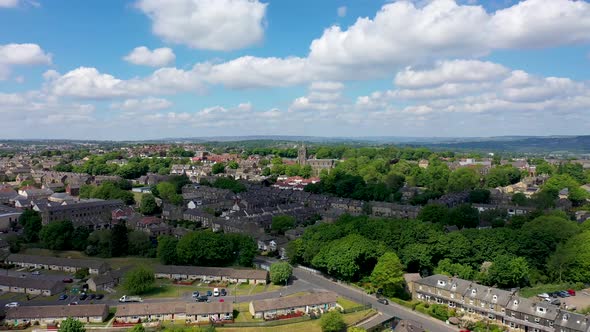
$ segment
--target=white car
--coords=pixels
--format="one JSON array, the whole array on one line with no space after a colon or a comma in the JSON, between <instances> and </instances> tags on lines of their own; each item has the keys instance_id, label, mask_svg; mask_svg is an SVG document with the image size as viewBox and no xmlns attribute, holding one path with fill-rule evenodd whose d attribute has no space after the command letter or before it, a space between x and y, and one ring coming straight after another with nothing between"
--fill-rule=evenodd
<instances>
[{"instance_id":1,"label":"white car","mask_svg":"<svg viewBox=\"0 0 590 332\"><path fill-rule=\"evenodd\" d=\"M541 298L546 299L551 297L546 293L542 293L537 295L540 299Z\"/></svg>"},{"instance_id":2,"label":"white car","mask_svg":"<svg viewBox=\"0 0 590 332\"><path fill-rule=\"evenodd\" d=\"M213 295L215 297L216 297L220 296L220 292L218 288L214 288Z\"/></svg>"},{"instance_id":3,"label":"white car","mask_svg":"<svg viewBox=\"0 0 590 332\"><path fill-rule=\"evenodd\" d=\"M33 274L31 275L41 275L40 271L35 271L31 273Z\"/></svg>"},{"instance_id":4,"label":"white car","mask_svg":"<svg viewBox=\"0 0 590 332\"><path fill-rule=\"evenodd\" d=\"M12 303L7 303L5 306L5 307L10 308L15 308L19 307L19 303L17 302L10 302Z\"/></svg>"}]
</instances>

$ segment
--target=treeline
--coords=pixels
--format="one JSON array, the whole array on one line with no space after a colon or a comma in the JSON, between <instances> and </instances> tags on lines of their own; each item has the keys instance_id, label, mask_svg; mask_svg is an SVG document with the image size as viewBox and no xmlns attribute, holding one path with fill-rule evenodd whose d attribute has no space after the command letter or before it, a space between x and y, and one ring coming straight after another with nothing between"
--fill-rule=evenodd
<instances>
[{"instance_id":1,"label":"treeline","mask_svg":"<svg viewBox=\"0 0 590 332\"><path fill-rule=\"evenodd\" d=\"M510 223L505 227L486 229L465 229L461 231L445 233L440 225L419 220L399 220L344 216L334 223L317 225L308 228L302 237L290 243L288 247L288 255L292 263L299 263L319 269L335 277L354 282L366 282L374 268L378 257L390 251L398 255L406 271L429 275L433 273L441 273L460 276L467 279L475 279L485 284L503 287L523 286L540 282L559 281L590 282L590 226L588 222L581 225L567 219L565 215L556 212L550 215L526 218L520 217L518 222Z\"/></svg>"},{"instance_id":2,"label":"treeline","mask_svg":"<svg viewBox=\"0 0 590 332\"><path fill-rule=\"evenodd\" d=\"M168 181L161 182L156 185L151 187L151 193L155 196L165 201L179 206L183 204L182 189L184 186L191 183L190 179L184 174L182 175L176 175L170 176Z\"/></svg>"},{"instance_id":3,"label":"treeline","mask_svg":"<svg viewBox=\"0 0 590 332\"><path fill-rule=\"evenodd\" d=\"M206 178L201 180L200 185L210 186L215 188L232 190L232 192L237 193L243 192L247 190L246 186L241 182L230 177L218 177L213 182L209 182Z\"/></svg>"},{"instance_id":4,"label":"treeline","mask_svg":"<svg viewBox=\"0 0 590 332\"><path fill-rule=\"evenodd\" d=\"M71 167L71 171L79 173L85 173L93 175L117 175L127 179L135 179L148 173L155 173L165 175L170 174L170 168L172 163L179 164L186 164L191 161L187 158L173 160L172 158L141 158L137 157L129 158L127 164L120 166L114 163L106 163L111 160L121 159L124 157L118 152L111 152L103 155L94 155L90 156L88 161L84 162L81 166L75 166ZM56 170L63 171L69 170L69 166L65 166L62 164L58 164Z\"/></svg>"},{"instance_id":5,"label":"treeline","mask_svg":"<svg viewBox=\"0 0 590 332\"><path fill-rule=\"evenodd\" d=\"M174 237L168 236L160 236L158 239L157 256L161 263L167 265L219 266L237 265L250 267L257 252L257 246L254 240L250 237L245 235L233 233L217 233L208 231L194 231L183 236L180 240Z\"/></svg>"},{"instance_id":6,"label":"treeline","mask_svg":"<svg viewBox=\"0 0 590 332\"><path fill-rule=\"evenodd\" d=\"M86 199L91 198L104 199L104 200L117 199L121 200L127 205L131 205L135 204L133 193L129 191L132 187L131 183L127 180L123 179L117 182L107 181L98 186L88 185L82 185L80 189L80 198L84 198Z\"/></svg>"}]
</instances>

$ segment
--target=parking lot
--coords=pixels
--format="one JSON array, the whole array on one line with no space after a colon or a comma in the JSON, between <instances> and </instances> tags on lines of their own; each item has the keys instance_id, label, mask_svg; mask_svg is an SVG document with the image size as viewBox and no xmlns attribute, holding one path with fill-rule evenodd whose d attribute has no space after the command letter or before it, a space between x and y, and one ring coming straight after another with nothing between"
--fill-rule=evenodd
<instances>
[{"instance_id":1,"label":"parking lot","mask_svg":"<svg viewBox=\"0 0 590 332\"><path fill-rule=\"evenodd\" d=\"M576 296L573 296L561 299L560 300L569 308L575 307L577 311L578 310L586 308L590 306L590 288L582 290L576 292Z\"/></svg>"}]
</instances>

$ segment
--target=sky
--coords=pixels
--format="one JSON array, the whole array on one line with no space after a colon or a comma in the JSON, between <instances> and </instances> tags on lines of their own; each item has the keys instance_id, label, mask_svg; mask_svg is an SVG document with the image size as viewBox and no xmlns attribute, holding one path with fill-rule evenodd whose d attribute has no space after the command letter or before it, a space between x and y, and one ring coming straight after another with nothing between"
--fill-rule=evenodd
<instances>
[{"instance_id":1,"label":"sky","mask_svg":"<svg viewBox=\"0 0 590 332\"><path fill-rule=\"evenodd\" d=\"M349 0L0 0L0 139L43 138L117 140L217 136L278 135L359 137L366 136L465 137L516 135L590 135L590 2L582 0L406 0L395 1Z\"/></svg>"}]
</instances>

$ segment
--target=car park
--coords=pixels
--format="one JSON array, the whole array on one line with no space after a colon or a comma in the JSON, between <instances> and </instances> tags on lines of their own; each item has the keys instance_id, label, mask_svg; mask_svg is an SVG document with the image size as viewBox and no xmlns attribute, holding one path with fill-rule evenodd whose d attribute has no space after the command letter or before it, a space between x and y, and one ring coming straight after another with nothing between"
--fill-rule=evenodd
<instances>
[{"instance_id":1,"label":"car park","mask_svg":"<svg viewBox=\"0 0 590 332\"><path fill-rule=\"evenodd\" d=\"M68 297L68 295L66 294L62 294L59 298L60 301L66 300Z\"/></svg>"},{"instance_id":2,"label":"car park","mask_svg":"<svg viewBox=\"0 0 590 332\"><path fill-rule=\"evenodd\" d=\"M5 307L10 308L15 308L19 307L19 303L17 302L10 302L11 303L7 303L5 306Z\"/></svg>"}]
</instances>

